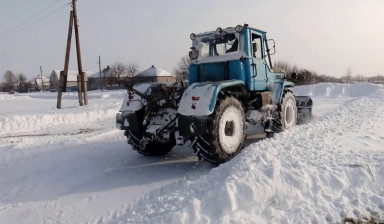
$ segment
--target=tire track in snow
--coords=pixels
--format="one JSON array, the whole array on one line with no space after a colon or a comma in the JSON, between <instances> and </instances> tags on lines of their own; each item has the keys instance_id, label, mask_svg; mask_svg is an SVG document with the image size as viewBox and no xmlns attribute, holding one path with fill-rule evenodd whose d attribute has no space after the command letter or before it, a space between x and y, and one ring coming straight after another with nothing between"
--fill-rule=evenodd
<instances>
[{"instance_id":1,"label":"tire track in snow","mask_svg":"<svg viewBox=\"0 0 384 224\"><path fill-rule=\"evenodd\" d=\"M334 111L309 124L298 126L277 135L272 139L267 139L250 145L236 158L212 170L209 174L202 176L196 181L185 179L179 181L173 185L151 193L133 205L119 212L120 216L105 216L97 221L105 223L210 223L283 223L313 223L337 222L348 216L359 216L374 211L383 212L384 204L384 183L382 178L372 178L384 172L382 150L357 147L348 143L348 138L352 138L362 132L366 132L365 127L371 125L381 126L383 120L371 120L381 115L384 110L382 103L384 98L382 94L374 98L361 97L346 103ZM375 137L381 134L375 133ZM363 168L368 165L369 169ZM363 165L355 167L356 164Z\"/></svg>"}]
</instances>

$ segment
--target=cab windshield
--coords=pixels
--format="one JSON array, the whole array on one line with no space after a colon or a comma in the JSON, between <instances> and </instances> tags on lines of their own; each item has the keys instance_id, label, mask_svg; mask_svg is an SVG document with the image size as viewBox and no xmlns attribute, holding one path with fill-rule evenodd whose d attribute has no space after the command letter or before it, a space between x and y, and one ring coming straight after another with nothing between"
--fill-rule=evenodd
<instances>
[{"instance_id":1,"label":"cab windshield","mask_svg":"<svg viewBox=\"0 0 384 224\"><path fill-rule=\"evenodd\" d=\"M223 33L219 34L213 33L214 34L201 36L196 38L196 43L194 44L197 49L199 53L199 58L204 58L218 56L228 54L239 51L239 37L237 33Z\"/></svg>"}]
</instances>

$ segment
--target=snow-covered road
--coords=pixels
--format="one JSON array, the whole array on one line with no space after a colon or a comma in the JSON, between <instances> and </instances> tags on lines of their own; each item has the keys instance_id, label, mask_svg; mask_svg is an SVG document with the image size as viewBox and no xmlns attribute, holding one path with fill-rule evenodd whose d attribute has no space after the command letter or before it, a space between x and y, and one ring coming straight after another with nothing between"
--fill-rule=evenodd
<instances>
[{"instance_id":1,"label":"snow-covered road","mask_svg":"<svg viewBox=\"0 0 384 224\"><path fill-rule=\"evenodd\" d=\"M64 109L56 110L56 93L36 93L11 95L0 93L0 223L312 223L337 223L347 217L355 218L379 214L383 219L384 211L384 86L368 84L319 84L312 86L295 87L294 92L299 95L312 95L314 102L314 118L310 123L298 126L268 139L253 143L246 147L240 155L227 163L215 168L206 163L197 161L189 147L177 147L165 157L144 157L131 150L121 131L115 128L115 115L122 101L124 91L89 92L89 106L78 107L76 93L66 93L63 100Z\"/></svg>"}]
</instances>

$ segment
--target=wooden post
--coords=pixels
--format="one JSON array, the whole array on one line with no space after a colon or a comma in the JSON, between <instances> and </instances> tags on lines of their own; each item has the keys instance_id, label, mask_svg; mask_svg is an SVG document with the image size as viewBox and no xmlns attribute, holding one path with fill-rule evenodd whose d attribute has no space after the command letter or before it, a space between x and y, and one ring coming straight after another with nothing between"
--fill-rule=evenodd
<instances>
[{"instance_id":1,"label":"wooden post","mask_svg":"<svg viewBox=\"0 0 384 224\"><path fill-rule=\"evenodd\" d=\"M78 93L78 97L80 106L83 106L82 90L81 77L81 75L77 75L77 81Z\"/></svg>"},{"instance_id":2,"label":"wooden post","mask_svg":"<svg viewBox=\"0 0 384 224\"><path fill-rule=\"evenodd\" d=\"M63 74L61 71L60 73L58 90L57 107L59 109L61 108L62 92L66 90L67 77L68 73L69 59L70 53L71 39L72 35L73 19L73 11L70 12L70 17L68 33L67 42L66 52L65 59L64 69Z\"/></svg>"},{"instance_id":3,"label":"wooden post","mask_svg":"<svg viewBox=\"0 0 384 224\"><path fill-rule=\"evenodd\" d=\"M88 104L88 100L87 95L85 84L85 75L82 68L81 53L80 49L79 34L77 20L78 22L77 15L76 4L76 0L72 0L73 11L74 23L75 32L76 46L77 57L78 67L78 73L81 77L81 83L82 91L84 95L84 104L86 105ZM79 98L80 106L84 105L83 104L82 101L82 97L80 97ZM81 98L81 102L80 103L80 98Z\"/></svg>"}]
</instances>

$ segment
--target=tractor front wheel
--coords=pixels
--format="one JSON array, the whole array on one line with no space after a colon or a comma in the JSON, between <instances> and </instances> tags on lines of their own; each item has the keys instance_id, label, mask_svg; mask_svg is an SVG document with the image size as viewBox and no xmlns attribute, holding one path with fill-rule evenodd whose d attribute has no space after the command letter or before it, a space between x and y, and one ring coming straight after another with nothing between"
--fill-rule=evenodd
<instances>
[{"instance_id":1,"label":"tractor front wheel","mask_svg":"<svg viewBox=\"0 0 384 224\"><path fill-rule=\"evenodd\" d=\"M276 133L281 132L294 126L297 124L297 108L295 98L291 92L285 92L283 96L283 98L282 102L278 107L274 114L274 117L268 131L267 133L266 131L267 137L272 137L274 133Z\"/></svg>"}]
</instances>

